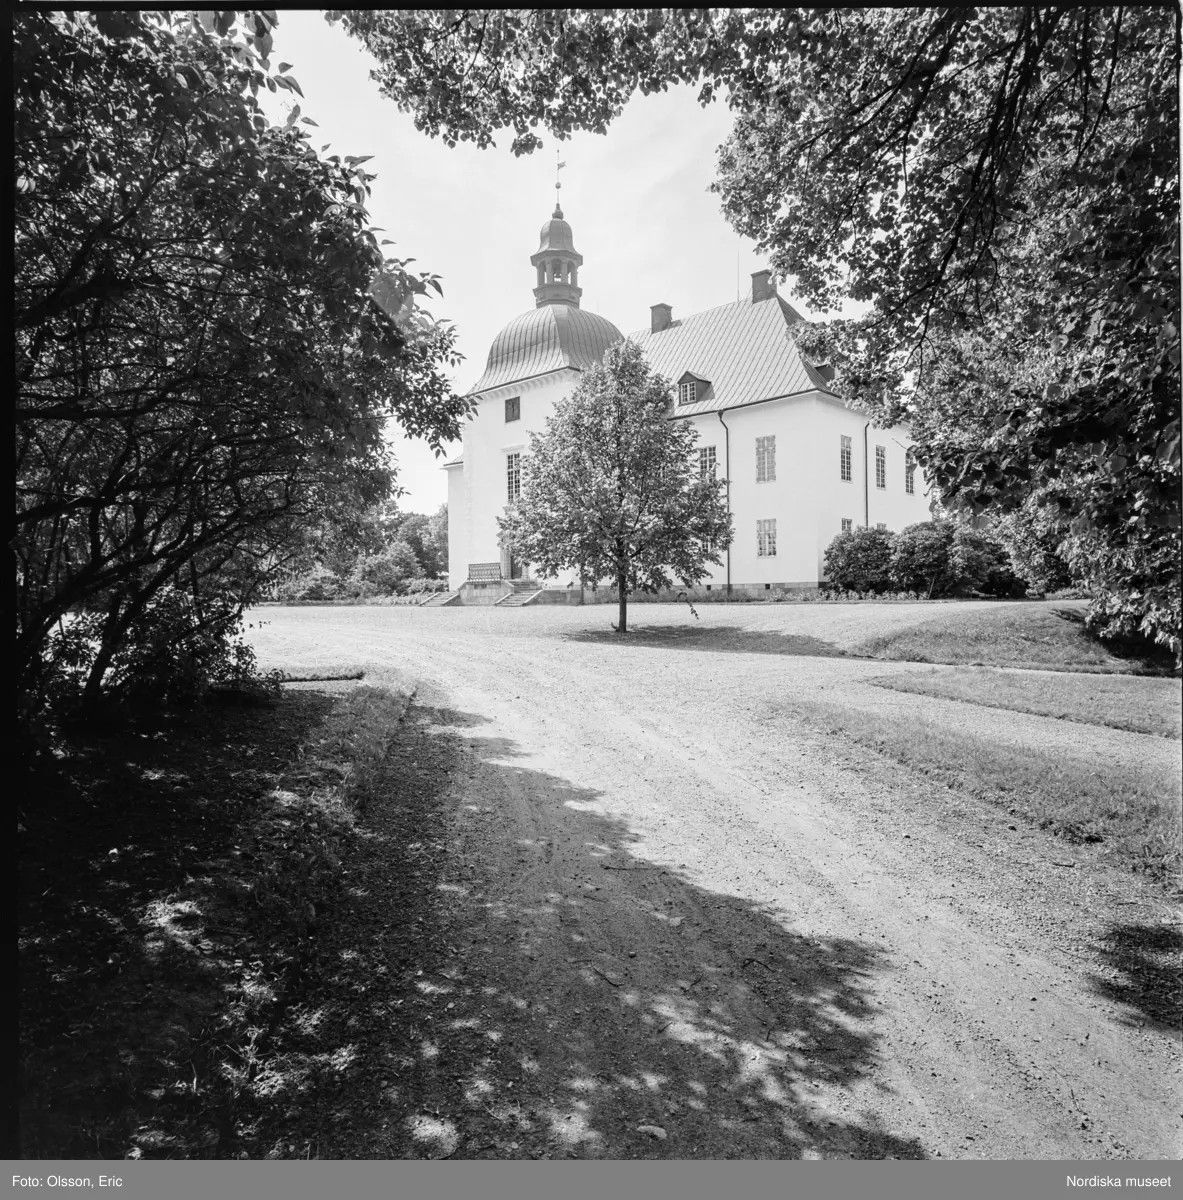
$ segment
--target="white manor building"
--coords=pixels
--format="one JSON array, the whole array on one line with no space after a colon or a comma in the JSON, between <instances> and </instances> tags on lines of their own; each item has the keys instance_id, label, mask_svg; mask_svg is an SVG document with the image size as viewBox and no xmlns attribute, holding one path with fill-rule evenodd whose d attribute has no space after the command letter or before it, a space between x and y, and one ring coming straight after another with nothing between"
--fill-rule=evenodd
<instances>
[{"instance_id":1,"label":"white manor building","mask_svg":"<svg viewBox=\"0 0 1183 1200\"><path fill-rule=\"evenodd\" d=\"M690 421L698 434L699 465L725 479L735 535L722 563L696 589L756 595L774 589L814 588L822 581L823 551L840 530L875 524L895 531L930 517L925 484L909 453L910 440L905 428L878 429L827 390L828 368L817 368L800 357L787 328L803 318L778 295L770 271L755 272L749 297L676 320L669 304L652 305L650 329L628 335L641 346L651 367L676 386L671 419ZM532 431L542 432L556 401L569 395L581 376L623 334L607 319L579 308L578 271L584 259L575 249L571 229L557 206L530 261L537 271L536 307L509 322L493 341L484 372L472 390L478 408L464 430L462 455L448 463L449 585L461 593L453 603L492 603L541 591L535 602L579 600L574 574L537 580L500 537L496 521L521 493L521 464Z\"/></svg>"}]
</instances>

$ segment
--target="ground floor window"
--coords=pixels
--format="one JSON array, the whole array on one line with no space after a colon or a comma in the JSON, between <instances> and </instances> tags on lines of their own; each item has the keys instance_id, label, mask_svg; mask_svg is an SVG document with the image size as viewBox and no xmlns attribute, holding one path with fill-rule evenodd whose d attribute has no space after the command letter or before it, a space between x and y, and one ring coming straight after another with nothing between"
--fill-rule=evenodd
<instances>
[{"instance_id":1,"label":"ground floor window","mask_svg":"<svg viewBox=\"0 0 1183 1200\"><path fill-rule=\"evenodd\" d=\"M776 556L776 519L757 520L757 553L759 557L771 557Z\"/></svg>"}]
</instances>

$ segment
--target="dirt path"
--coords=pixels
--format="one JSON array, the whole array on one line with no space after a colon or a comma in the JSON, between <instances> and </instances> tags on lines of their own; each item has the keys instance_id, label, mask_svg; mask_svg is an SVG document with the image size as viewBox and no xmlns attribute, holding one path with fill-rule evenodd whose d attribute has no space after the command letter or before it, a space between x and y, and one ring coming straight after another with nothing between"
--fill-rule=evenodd
<instances>
[{"instance_id":1,"label":"dirt path","mask_svg":"<svg viewBox=\"0 0 1183 1200\"><path fill-rule=\"evenodd\" d=\"M861 682L885 666L829 656L818 626L799 632L801 656L769 654L751 617L730 653L640 644L618 646L586 633L588 613L354 609L276 614L257 642L265 661L300 654L366 662L369 683L392 667L417 674L420 688L393 750L390 799L371 813L373 857L355 866L354 901L325 950L346 966L323 989L369 988L365 1017L311 1033L307 1053L329 1059L347 1047L341 1073L361 1082L318 1147L321 1156L594 1157L813 1157L1170 1158L1180 1153L1178 1028L1131 983L1128 942L1171 917L1161 894L1034 830L1010 829L999 811L911 780L885 762L767 710L768 697L886 694ZM1052 719L991 711L1003 734L1030 739L1077 736ZM1105 731L1106 755L1179 753L1162 739ZM889 702L934 711L954 703L891 692ZM674 621L669 609L640 612L646 625ZM432 946L412 962L405 945ZM703 619L736 625L732 612Z\"/></svg>"}]
</instances>

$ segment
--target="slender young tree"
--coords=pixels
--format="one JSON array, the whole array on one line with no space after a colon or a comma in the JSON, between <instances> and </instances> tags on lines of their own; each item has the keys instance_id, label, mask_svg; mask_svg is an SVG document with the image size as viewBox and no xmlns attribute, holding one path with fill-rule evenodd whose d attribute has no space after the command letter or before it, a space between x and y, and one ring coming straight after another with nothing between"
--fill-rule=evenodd
<instances>
[{"instance_id":1,"label":"slender young tree","mask_svg":"<svg viewBox=\"0 0 1183 1200\"><path fill-rule=\"evenodd\" d=\"M618 591L619 615L616 632L627 633L627 598L631 591L654 593L672 586L672 576L688 587L702 579L732 539L731 519L723 497L723 483L712 474L702 475L692 457L697 435L689 423L668 419L673 400L667 380L651 372L637 344L627 341L608 350L602 365L586 372L570 398L557 404L543 434L531 434L530 453L524 458L522 496L508 518L498 522L517 553L547 577L567 568L580 571L581 581L612 580Z\"/></svg>"}]
</instances>

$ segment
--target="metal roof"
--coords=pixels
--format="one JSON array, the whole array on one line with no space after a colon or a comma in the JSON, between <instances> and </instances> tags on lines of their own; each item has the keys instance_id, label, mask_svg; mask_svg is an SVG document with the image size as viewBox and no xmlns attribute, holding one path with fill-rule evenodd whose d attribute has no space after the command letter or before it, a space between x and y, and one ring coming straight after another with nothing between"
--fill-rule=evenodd
<instances>
[{"instance_id":1,"label":"metal roof","mask_svg":"<svg viewBox=\"0 0 1183 1200\"><path fill-rule=\"evenodd\" d=\"M531 310L510 321L493 341L484 373L471 390L475 393L531 378L567 367L583 370L596 365L609 346L624 339L619 330L605 318L571 305L551 303Z\"/></svg>"},{"instance_id":2,"label":"metal roof","mask_svg":"<svg viewBox=\"0 0 1183 1200\"><path fill-rule=\"evenodd\" d=\"M575 250L571 226L564 220L561 208L557 204L552 217L543 225L540 232L540 244L538 253L554 251L567 251L580 257Z\"/></svg>"},{"instance_id":3,"label":"metal roof","mask_svg":"<svg viewBox=\"0 0 1183 1200\"><path fill-rule=\"evenodd\" d=\"M711 383L702 399L688 405L674 405L674 416L689 416L816 390L832 395L823 375L801 357L788 332L788 326L804 319L786 302L776 295L754 304L749 298L689 316L656 333L646 330L628 335L641 347L651 368L673 384L688 372Z\"/></svg>"}]
</instances>

